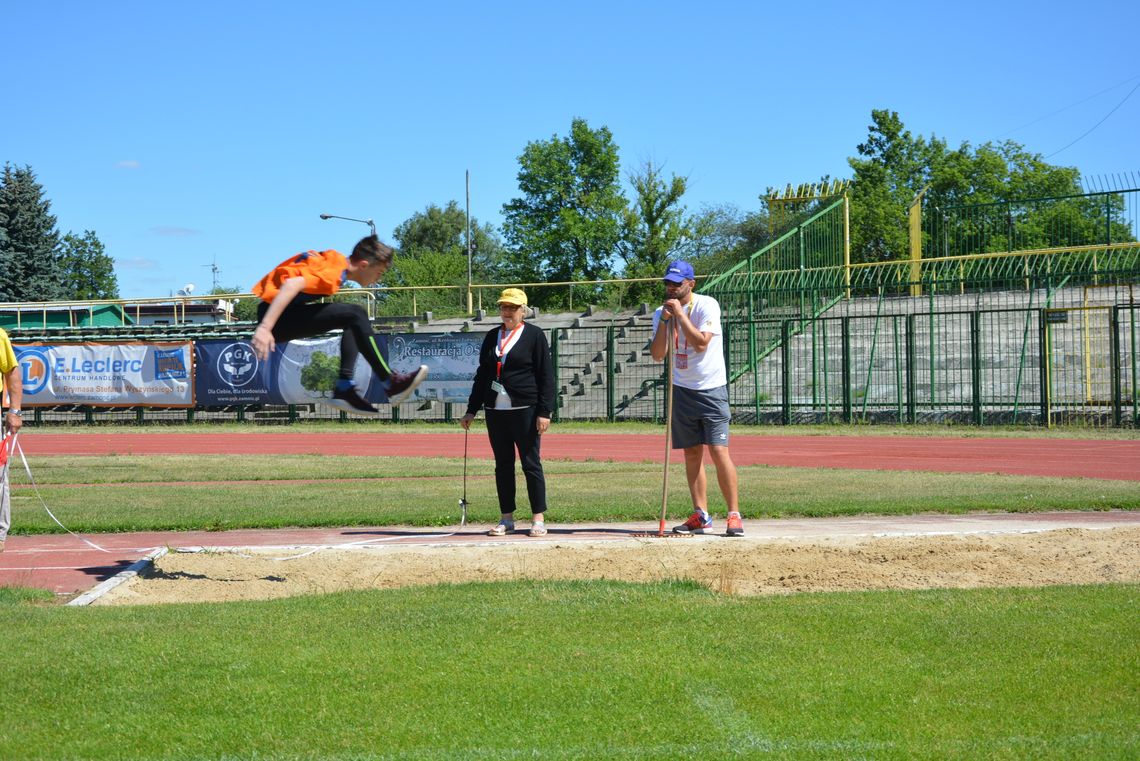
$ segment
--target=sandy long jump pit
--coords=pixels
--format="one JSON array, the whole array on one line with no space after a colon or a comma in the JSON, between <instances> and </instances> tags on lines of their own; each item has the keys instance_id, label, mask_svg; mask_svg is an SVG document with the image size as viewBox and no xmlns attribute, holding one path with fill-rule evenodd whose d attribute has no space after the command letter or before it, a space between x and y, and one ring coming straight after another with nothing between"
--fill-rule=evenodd
<instances>
[{"instance_id":1,"label":"sandy long jump pit","mask_svg":"<svg viewBox=\"0 0 1140 761\"><path fill-rule=\"evenodd\" d=\"M547 580L600 579L642 582L690 578L720 593L739 595L886 589L961 588L1140 582L1140 526L1099 529L1067 528L1020 533L878 537L835 537L786 539L702 537L565 540L554 537L527 541L381 545L319 548L173 551L157 559L152 567L95 600L93 604L110 605L271 599L297 595L422 585L528 579Z\"/></svg>"}]
</instances>

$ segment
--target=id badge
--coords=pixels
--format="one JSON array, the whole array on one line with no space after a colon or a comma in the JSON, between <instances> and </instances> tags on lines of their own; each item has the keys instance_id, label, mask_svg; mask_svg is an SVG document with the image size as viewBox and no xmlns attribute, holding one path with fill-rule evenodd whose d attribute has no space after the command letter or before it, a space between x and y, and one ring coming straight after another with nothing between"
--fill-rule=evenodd
<instances>
[{"instance_id":1,"label":"id badge","mask_svg":"<svg viewBox=\"0 0 1140 761\"><path fill-rule=\"evenodd\" d=\"M674 368L683 370L688 368L688 357L687 353L676 353L674 359Z\"/></svg>"},{"instance_id":2,"label":"id badge","mask_svg":"<svg viewBox=\"0 0 1140 761\"><path fill-rule=\"evenodd\" d=\"M492 381L490 385L492 390L499 394L506 394L505 388L502 384L497 381Z\"/></svg>"}]
</instances>

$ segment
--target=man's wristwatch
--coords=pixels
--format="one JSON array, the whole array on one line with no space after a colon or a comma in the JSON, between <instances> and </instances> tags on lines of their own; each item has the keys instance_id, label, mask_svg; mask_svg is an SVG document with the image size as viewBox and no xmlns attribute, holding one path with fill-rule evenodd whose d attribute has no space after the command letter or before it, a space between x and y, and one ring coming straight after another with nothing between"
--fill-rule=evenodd
<instances>
[{"instance_id":1,"label":"man's wristwatch","mask_svg":"<svg viewBox=\"0 0 1140 761\"><path fill-rule=\"evenodd\" d=\"M24 416L21 409L11 409L11 407L8 411L9 414L12 414L20 417Z\"/></svg>"}]
</instances>

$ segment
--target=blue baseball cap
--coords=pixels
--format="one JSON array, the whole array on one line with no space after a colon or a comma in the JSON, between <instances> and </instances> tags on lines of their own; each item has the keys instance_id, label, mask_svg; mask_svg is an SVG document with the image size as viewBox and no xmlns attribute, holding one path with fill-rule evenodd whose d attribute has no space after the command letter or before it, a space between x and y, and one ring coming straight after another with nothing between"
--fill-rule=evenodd
<instances>
[{"instance_id":1,"label":"blue baseball cap","mask_svg":"<svg viewBox=\"0 0 1140 761\"><path fill-rule=\"evenodd\" d=\"M678 260L670 263L662 279L669 282L680 283L689 280L695 280L695 274L692 266L684 261Z\"/></svg>"}]
</instances>

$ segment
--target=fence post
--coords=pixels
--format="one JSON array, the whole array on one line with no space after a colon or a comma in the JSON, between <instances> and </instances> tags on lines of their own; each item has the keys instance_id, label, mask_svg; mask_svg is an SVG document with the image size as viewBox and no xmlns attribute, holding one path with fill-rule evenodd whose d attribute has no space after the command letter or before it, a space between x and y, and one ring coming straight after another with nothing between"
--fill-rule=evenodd
<instances>
[{"instance_id":1,"label":"fence post","mask_svg":"<svg viewBox=\"0 0 1140 761\"><path fill-rule=\"evenodd\" d=\"M1042 425L1047 428L1051 428L1051 400L1049 363L1051 359L1051 353L1049 345L1049 332L1045 307L1038 310L1039 328L1039 339L1040 365L1039 370L1041 417Z\"/></svg>"},{"instance_id":2,"label":"fence post","mask_svg":"<svg viewBox=\"0 0 1140 761\"><path fill-rule=\"evenodd\" d=\"M615 350L615 331L612 321L607 328L606 341L606 380L607 388L606 392L607 404L607 420L612 423L615 419L615 364L614 360Z\"/></svg>"},{"instance_id":3,"label":"fence post","mask_svg":"<svg viewBox=\"0 0 1140 761\"><path fill-rule=\"evenodd\" d=\"M789 320L784 320L781 324L781 356L782 360L781 397L781 421L784 426L790 425L791 397L791 362L790 339L791 328Z\"/></svg>"},{"instance_id":4,"label":"fence post","mask_svg":"<svg viewBox=\"0 0 1140 761\"><path fill-rule=\"evenodd\" d=\"M916 388L915 365L916 341L916 315L908 314L906 320L905 341L906 365L907 421L912 424L916 424Z\"/></svg>"},{"instance_id":5,"label":"fence post","mask_svg":"<svg viewBox=\"0 0 1140 761\"><path fill-rule=\"evenodd\" d=\"M974 310L970 315L970 344L973 420L976 425L982 425L982 399L981 386L982 382L981 363L981 341L980 314Z\"/></svg>"},{"instance_id":6,"label":"fence post","mask_svg":"<svg viewBox=\"0 0 1140 761\"><path fill-rule=\"evenodd\" d=\"M1119 305L1113 305L1110 315L1110 350L1111 354L1110 365L1112 376L1112 417L1114 427L1120 427L1122 422L1122 395L1119 330Z\"/></svg>"},{"instance_id":7,"label":"fence post","mask_svg":"<svg viewBox=\"0 0 1140 761\"><path fill-rule=\"evenodd\" d=\"M850 424L852 420L851 383L850 316L843 316L841 324L842 329L841 370L843 416L844 422Z\"/></svg>"}]
</instances>

